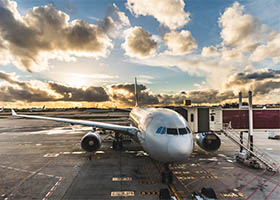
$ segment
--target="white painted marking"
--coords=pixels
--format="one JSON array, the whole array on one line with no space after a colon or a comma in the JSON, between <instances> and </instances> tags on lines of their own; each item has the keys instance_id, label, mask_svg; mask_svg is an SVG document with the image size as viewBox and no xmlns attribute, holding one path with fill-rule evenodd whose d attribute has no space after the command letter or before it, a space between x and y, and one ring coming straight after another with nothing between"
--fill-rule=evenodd
<instances>
[{"instance_id":1,"label":"white painted marking","mask_svg":"<svg viewBox=\"0 0 280 200\"><path fill-rule=\"evenodd\" d=\"M233 169L235 167L221 167L224 169Z\"/></svg>"},{"instance_id":2,"label":"white painted marking","mask_svg":"<svg viewBox=\"0 0 280 200\"><path fill-rule=\"evenodd\" d=\"M96 151L95 154L104 154L106 152L102 151Z\"/></svg>"},{"instance_id":3,"label":"white painted marking","mask_svg":"<svg viewBox=\"0 0 280 200\"><path fill-rule=\"evenodd\" d=\"M59 155L59 153L48 153L43 156L44 157L58 157Z\"/></svg>"},{"instance_id":4,"label":"white painted marking","mask_svg":"<svg viewBox=\"0 0 280 200\"><path fill-rule=\"evenodd\" d=\"M72 152L72 154L82 154L86 152L84 152Z\"/></svg>"}]
</instances>

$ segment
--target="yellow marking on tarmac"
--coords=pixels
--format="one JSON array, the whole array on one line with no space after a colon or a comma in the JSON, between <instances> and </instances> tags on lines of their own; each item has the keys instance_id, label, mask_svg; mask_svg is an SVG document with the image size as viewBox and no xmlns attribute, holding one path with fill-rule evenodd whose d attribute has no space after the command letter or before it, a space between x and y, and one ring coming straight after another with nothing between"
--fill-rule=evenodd
<instances>
[{"instance_id":1,"label":"yellow marking on tarmac","mask_svg":"<svg viewBox=\"0 0 280 200\"><path fill-rule=\"evenodd\" d=\"M111 193L111 197L128 197L135 196L135 195L134 191L114 191L112 192Z\"/></svg>"},{"instance_id":2,"label":"yellow marking on tarmac","mask_svg":"<svg viewBox=\"0 0 280 200\"><path fill-rule=\"evenodd\" d=\"M221 193L220 195L224 198L235 198L239 197L239 195L235 193L231 192L229 193Z\"/></svg>"},{"instance_id":3,"label":"yellow marking on tarmac","mask_svg":"<svg viewBox=\"0 0 280 200\"><path fill-rule=\"evenodd\" d=\"M112 181L132 181L132 177L114 177L113 176Z\"/></svg>"},{"instance_id":4,"label":"yellow marking on tarmac","mask_svg":"<svg viewBox=\"0 0 280 200\"><path fill-rule=\"evenodd\" d=\"M180 174L190 174L190 172L188 171L173 171L173 174L177 174L175 175Z\"/></svg>"},{"instance_id":5,"label":"yellow marking on tarmac","mask_svg":"<svg viewBox=\"0 0 280 200\"><path fill-rule=\"evenodd\" d=\"M159 195L159 192L157 191L141 191L143 192L139 192L139 195L143 196L150 195Z\"/></svg>"},{"instance_id":6,"label":"yellow marking on tarmac","mask_svg":"<svg viewBox=\"0 0 280 200\"><path fill-rule=\"evenodd\" d=\"M177 200L183 200L181 198L172 184L168 184L169 186L169 187L175 196Z\"/></svg>"},{"instance_id":7,"label":"yellow marking on tarmac","mask_svg":"<svg viewBox=\"0 0 280 200\"><path fill-rule=\"evenodd\" d=\"M196 178L193 176L178 176L176 177L180 180L193 180Z\"/></svg>"},{"instance_id":8,"label":"yellow marking on tarmac","mask_svg":"<svg viewBox=\"0 0 280 200\"><path fill-rule=\"evenodd\" d=\"M144 181L138 181L139 184L145 184L150 185L158 183L157 182L153 180L148 180Z\"/></svg>"}]
</instances>

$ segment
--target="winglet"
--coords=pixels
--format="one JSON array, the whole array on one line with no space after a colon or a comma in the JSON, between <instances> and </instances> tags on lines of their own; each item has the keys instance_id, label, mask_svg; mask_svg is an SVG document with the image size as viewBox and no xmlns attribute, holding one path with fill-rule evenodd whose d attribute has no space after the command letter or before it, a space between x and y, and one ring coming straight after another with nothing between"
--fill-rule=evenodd
<instances>
[{"instance_id":1,"label":"winglet","mask_svg":"<svg viewBox=\"0 0 280 200\"><path fill-rule=\"evenodd\" d=\"M11 108L12 116L17 116L17 113L12 109Z\"/></svg>"}]
</instances>

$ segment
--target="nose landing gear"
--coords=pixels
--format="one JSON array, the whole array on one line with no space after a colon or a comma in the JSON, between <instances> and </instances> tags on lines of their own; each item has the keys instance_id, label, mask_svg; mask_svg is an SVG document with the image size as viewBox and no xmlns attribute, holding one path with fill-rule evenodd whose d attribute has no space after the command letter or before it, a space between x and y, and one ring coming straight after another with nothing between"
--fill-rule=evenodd
<instances>
[{"instance_id":1,"label":"nose landing gear","mask_svg":"<svg viewBox=\"0 0 280 200\"><path fill-rule=\"evenodd\" d=\"M123 139L121 134L120 136L120 134L116 132L115 135L115 139L113 140L112 147L113 150L122 150L123 148Z\"/></svg>"},{"instance_id":2,"label":"nose landing gear","mask_svg":"<svg viewBox=\"0 0 280 200\"><path fill-rule=\"evenodd\" d=\"M162 183L165 184L171 184L173 181L173 175L170 169L169 168L169 164L164 164L164 169L162 173L161 171L161 175Z\"/></svg>"}]
</instances>

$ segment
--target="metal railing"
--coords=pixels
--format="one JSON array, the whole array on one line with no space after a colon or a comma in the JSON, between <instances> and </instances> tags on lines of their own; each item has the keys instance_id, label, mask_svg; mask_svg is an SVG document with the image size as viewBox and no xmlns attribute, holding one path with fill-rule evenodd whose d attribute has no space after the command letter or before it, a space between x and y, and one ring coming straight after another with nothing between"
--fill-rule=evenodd
<instances>
[{"instance_id":1,"label":"metal railing","mask_svg":"<svg viewBox=\"0 0 280 200\"><path fill-rule=\"evenodd\" d=\"M222 133L229 138L235 143L240 146L244 149L249 152L251 156L253 156L264 165L266 166L269 171L272 171L279 172L280 165L279 162L278 162L265 152L260 149L254 145L252 145L253 149L252 151L248 145L249 143L248 139L247 139L243 137L243 142L240 141L240 133L232 128L230 123L228 124L223 124L223 128Z\"/></svg>"}]
</instances>

